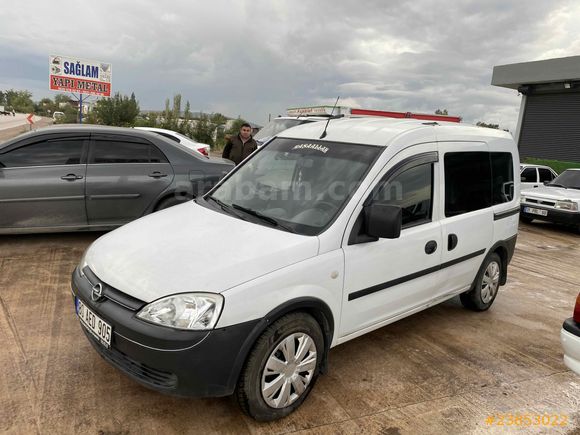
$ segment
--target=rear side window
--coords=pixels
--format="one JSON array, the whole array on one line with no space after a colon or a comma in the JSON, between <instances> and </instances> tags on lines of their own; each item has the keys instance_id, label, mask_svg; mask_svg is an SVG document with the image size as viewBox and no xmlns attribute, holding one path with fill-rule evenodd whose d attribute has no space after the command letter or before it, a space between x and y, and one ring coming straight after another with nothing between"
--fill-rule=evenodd
<instances>
[{"instance_id":1,"label":"rear side window","mask_svg":"<svg viewBox=\"0 0 580 435\"><path fill-rule=\"evenodd\" d=\"M537 179L536 168L528 167L521 173L521 181L524 182L533 182L533 183L537 182Z\"/></svg>"},{"instance_id":2,"label":"rear side window","mask_svg":"<svg viewBox=\"0 0 580 435\"><path fill-rule=\"evenodd\" d=\"M152 163L163 163L168 162L166 158L157 148L150 144L139 142L129 142L117 140L97 140L94 141L91 159L91 163L96 164L108 164L115 163L119 164Z\"/></svg>"},{"instance_id":3,"label":"rear side window","mask_svg":"<svg viewBox=\"0 0 580 435\"><path fill-rule=\"evenodd\" d=\"M431 221L431 217L433 197L433 164L430 163L421 165L408 169L389 180L383 185L374 198L373 202L395 205L401 207L402 211L402 221L403 227L407 227Z\"/></svg>"},{"instance_id":4,"label":"rear side window","mask_svg":"<svg viewBox=\"0 0 580 435\"><path fill-rule=\"evenodd\" d=\"M44 141L18 148L0 155L0 167L5 167L9 168L14 167L49 166L80 164L83 148L83 139L69 139L67 140L52 140Z\"/></svg>"},{"instance_id":5,"label":"rear side window","mask_svg":"<svg viewBox=\"0 0 580 435\"><path fill-rule=\"evenodd\" d=\"M492 199L493 205L499 204L511 201L514 196L514 183L513 162L511 153L499 152L490 152L492 179Z\"/></svg>"},{"instance_id":6,"label":"rear side window","mask_svg":"<svg viewBox=\"0 0 580 435\"><path fill-rule=\"evenodd\" d=\"M544 168L538 168L540 182L542 183L547 181L548 182L553 181L554 177L553 173L548 169Z\"/></svg>"},{"instance_id":7,"label":"rear side window","mask_svg":"<svg viewBox=\"0 0 580 435\"><path fill-rule=\"evenodd\" d=\"M491 168L489 152L452 152L445 154L444 162L445 174L445 216L450 217L485 208L490 207L492 203L491 192Z\"/></svg>"}]
</instances>

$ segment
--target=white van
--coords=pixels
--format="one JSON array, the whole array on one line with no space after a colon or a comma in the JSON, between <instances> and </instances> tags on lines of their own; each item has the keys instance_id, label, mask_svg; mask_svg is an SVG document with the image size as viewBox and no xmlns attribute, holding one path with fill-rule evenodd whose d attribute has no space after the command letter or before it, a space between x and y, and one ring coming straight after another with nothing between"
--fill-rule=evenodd
<instances>
[{"instance_id":1,"label":"white van","mask_svg":"<svg viewBox=\"0 0 580 435\"><path fill-rule=\"evenodd\" d=\"M167 393L200 397L236 394L243 410L257 420L272 420L289 414L305 400L319 374L328 370L328 349L458 295L465 307L477 311L488 310L505 280L517 237L519 205L519 155L511 136L503 131L452 124L378 118L332 119L324 133L325 123L310 123L287 130L250 156L204 197L139 219L99 238L86 252L72 279L73 296L84 333L103 358L142 384Z\"/></svg>"}]
</instances>

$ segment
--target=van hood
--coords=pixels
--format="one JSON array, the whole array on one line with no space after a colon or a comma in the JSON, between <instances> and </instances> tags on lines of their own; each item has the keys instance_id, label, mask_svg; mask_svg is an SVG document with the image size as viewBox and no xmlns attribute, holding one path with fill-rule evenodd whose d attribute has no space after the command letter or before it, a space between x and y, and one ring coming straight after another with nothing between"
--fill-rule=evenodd
<instances>
[{"instance_id":1,"label":"van hood","mask_svg":"<svg viewBox=\"0 0 580 435\"><path fill-rule=\"evenodd\" d=\"M220 293L228 289L276 270L317 255L319 247L318 237L302 236L242 220L191 202L155 213L130 223L97 239L88 250L85 259L86 263L99 279L118 290L145 302L150 302L164 296L179 293L200 291Z\"/></svg>"},{"instance_id":2,"label":"van hood","mask_svg":"<svg viewBox=\"0 0 580 435\"><path fill-rule=\"evenodd\" d=\"M580 190L568 188L568 189L559 187L551 186L543 186L531 189L523 190L521 191L521 195L534 198L548 199L556 201L557 200L563 200L567 199L572 200L580 200Z\"/></svg>"}]
</instances>

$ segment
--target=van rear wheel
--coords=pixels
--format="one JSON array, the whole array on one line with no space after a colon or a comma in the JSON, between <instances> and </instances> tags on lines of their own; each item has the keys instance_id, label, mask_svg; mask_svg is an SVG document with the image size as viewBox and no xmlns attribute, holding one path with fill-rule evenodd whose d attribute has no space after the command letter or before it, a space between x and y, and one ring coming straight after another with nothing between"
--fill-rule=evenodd
<instances>
[{"instance_id":1,"label":"van rear wheel","mask_svg":"<svg viewBox=\"0 0 580 435\"><path fill-rule=\"evenodd\" d=\"M292 313L281 318L267 328L257 341L247 360L236 390L237 401L244 412L258 421L272 421L288 415L301 405L312 389L318 376L325 349L323 336L320 327L314 318L305 313Z\"/></svg>"},{"instance_id":2,"label":"van rear wheel","mask_svg":"<svg viewBox=\"0 0 580 435\"><path fill-rule=\"evenodd\" d=\"M490 308L496 298L499 288L502 276L502 264L501 259L498 254L494 253L487 257L478 274L473 288L469 291L460 295L460 300L465 308L476 311L484 311Z\"/></svg>"}]
</instances>

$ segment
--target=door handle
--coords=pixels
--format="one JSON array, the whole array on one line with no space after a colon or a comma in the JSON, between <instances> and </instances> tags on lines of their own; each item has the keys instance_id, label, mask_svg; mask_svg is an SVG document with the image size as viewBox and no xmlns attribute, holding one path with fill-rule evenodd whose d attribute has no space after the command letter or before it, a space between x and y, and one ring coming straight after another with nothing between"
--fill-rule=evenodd
<instances>
[{"instance_id":1,"label":"door handle","mask_svg":"<svg viewBox=\"0 0 580 435\"><path fill-rule=\"evenodd\" d=\"M154 172L148 175L149 177L154 178L160 178L168 176L166 175L168 174L163 174L157 171Z\"/></svg>"},{"instance_id":2,"label":"door handle","mask_svg":"<svg viewBox=\"0 0 580 435\"><path fill-rule=\"evenodd\" d=\"M433 253L437 250L437 242L433 240L428 242L427 243L425 246L425 253L429 255Z\"/></svg>"},{"instance_id":3,"label":"door handle","mask_svg":"<svg viewBox=\"0 0 580 435\"><path fill-rule=\"evenodd\" d=\"M456 234L449 234L448 237L448 251L451 251L457 246L458 242L458 238Z\"/></svg>"},{"instance_id":4,"label":"door handle","mask_svg":"<svg viewBox=\"0 0 580 435\"><path fill-rule=\"evenodd\" d=\"M68 174L65 176L59 177L63 180L69 181L73 181L83 179L83 176L74 174Z\"/></svg>"}]
</instances>

